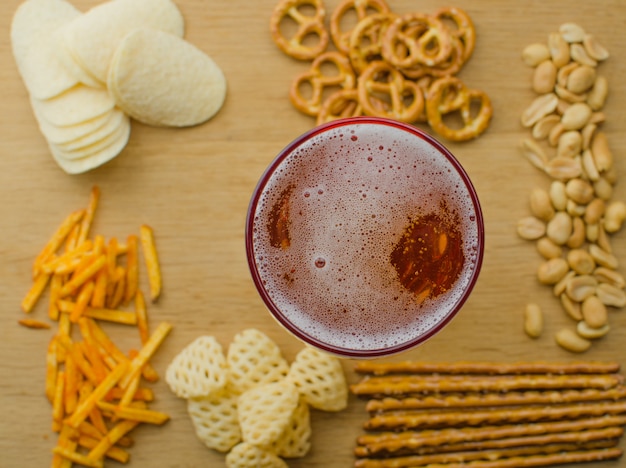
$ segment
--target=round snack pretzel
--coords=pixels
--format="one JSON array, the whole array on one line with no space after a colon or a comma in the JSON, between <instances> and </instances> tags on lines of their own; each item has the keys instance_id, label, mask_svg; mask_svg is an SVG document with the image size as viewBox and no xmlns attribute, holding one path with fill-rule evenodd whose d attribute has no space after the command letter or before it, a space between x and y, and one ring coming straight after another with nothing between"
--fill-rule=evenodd
<instances>
[{"instance_id":1,"label":"round snack pretzel","mask_svg":"<svg viewBox=\"0 0 626 468\"><path fill-rule=\"evenodd\" d=\"M465 141L475 138L485 131L489 124L493 111L489 96L482 91L468 89L458 78L449 76L438 79L430 86L426 101L426 111L428 122L433 130L442 136L453 141ZM460 115L462 127L457 128L451 127L444 122L444 116L456 112ZM478 112L472 111L478 105Z\"/></svg>"},{"instance_id":2,"label":"round snack pretzel","mask_svg":"<svg viewBox=\"0 0 626 468\"><path fill-rule=\"evenodd\" d=\"M351 32L349 43L349 50L348 54L352 65L356 73L359 74L374 60L382 60L382 43L385 32L389 26L398 16L392 13L379 13L368 16L360 21Z\"/></svg>"},{"instance_id":3,"label":"round snack pretzel","mask_svg":"<svg viewBox=\"0 0 626 468\"><path fill-rule=\"evenodd\" d=\"M317 117L317 125L342 118L361 116L363 115L363 110L358 98L358 89L341 89L328 96L323 102Z\"/></svg>"},{"instance_id":4,"label":"round snack pretzel","mask_svg":"<svg viewBox=\"0 0 626 468\"><path fill-rule=\"evenodd\" d=\"M281 0L274 9L270 21L270 29L273 40L282 51L293 58L301 60L312 60L320 54L327 48L329 41L329 34L324 25L326 12L321 0ZM298 24L297 32L290 38L286 38L281 30L281 23L288 18ZM314 11L313 15L304 14L298 9L303 6L313 7ZM318 36L318 41L313 44L305 44L305 39L311 36Z\"/></svg>"},{"instance_id":5,"label":"round snack pretzel","mask_svg":"<svg viewBox=\"0 0 626 468\"><path fill-rule=\"evenodd\" d=\"M345 89L350 89L355 88L356 82L356 78L347 57L340 53L335 51L329 51L320 55L313 61L309 71L303 73L296 77L291 86L289 95L292 102L295 107L302 112L308 115L317 116L321 108L325 96L325 92L330 88L339 87ZM311 89L311 94L308 98L303 95L302 90L308 85ZM328 74L330 68L336 69L336 73Z\"/></svg>"},{"instance_id":6,"label":"round snack pretzel","mask_svg":"<svg viewBox=\"0 0 626 468\"><path fill-rule=\"evenodd\" d=\"M374 61L363 72L359 78L358 85L359 98L365 114L372 116L386 117L410 123L418 120L424 108L424 97L421 89L418 84L410 80L406 80L398 70L388 63L383 61Z\"/></svg>"},{"instance_id":7,"label":"round snack pretzel","mask_svg":"<svg viewBox=\"0 0 626 468\"><path fill-rule=\"evenodd\" d=\"M420 13L410 13L397 18L387 29L383 43L383 57L393 65L399 68L410 68L419 64L431 67L444 62L449 56L452 50L451 35L448 28L438 19L432 16Z\"/></svg>"},{"instance_id":8,"label":"round snack pretzel","mask_svg":"<svg viewBox=\"0 0 626 468\"><path fill-rule=\"evenodd\" d=\"M349 46L350 36L353 29L343 31L341 26L344 19L353 9L356 14L358 22L372 14L371 11L379 13L389 13L390 9L384 0L343 0L333 11L330 20L330 34L334 43L338 50L346 54L349 54Z\"/></svg>"},{"instance_id":9,"label":"round snack pretzel","mask_svg":"<svg viewBox=\"0 0 626 468\"><path fill-rule=\"evenodd\" d=\"M474 25L469 15L463 10L457 7L443 7L435 12L434 16L443 22L448 28L452 35L460 40L463 46L463 58L462 62L465 63L473 53L476 39L476 34Z\"/></svg>"},{"instance_id":10,"label":"round snack pretzel","mask_svg":"<svg viewBox=\"0 0 626 468\"><path fill-rule=\"evenodd\" d=\"M464 54L464 50L463 45L460 39L451 35L452 50L448 58L443 62L435 66L427 66L419 64L409 68L400 68L400 70L406 77L414 80L429 76L432 77L440 77L454 75L459 72L464 64L463 56Z\"/></svg>"}]
</instances>

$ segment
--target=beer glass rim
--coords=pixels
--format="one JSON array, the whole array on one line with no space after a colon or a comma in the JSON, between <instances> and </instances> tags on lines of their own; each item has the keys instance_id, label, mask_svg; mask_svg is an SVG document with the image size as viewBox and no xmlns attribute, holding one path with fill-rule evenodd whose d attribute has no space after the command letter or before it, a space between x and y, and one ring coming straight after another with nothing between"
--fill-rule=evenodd
<instances>
[{"instance_id":1,"label":"beer glass rim","mask_svg":"<svg viewBox=\"0 0 626 468\"><path fill-rule=\"evenodd\" d=\"M484 221L477 193L466 171L454 155L441 143L426 132L415 126L387 118L373 117L348 117L321 124L303 133L282 149L268 166L261 176L252 194L247 213L245 227L245 246L248 265L255 286L269 312L284 328L302 342L337 356L346 358L363 359L385 357L401 353L422 344L442 330L458 313L470 295L478 278L482 265L484 253ZM337 128L368 124L388 126L406 132L424 140L446 158L462 180L468 192L475 212L477 231L477 249L474 269L466 287L454 307L435 325L425 333L419 335L405 342L389 347L374 349L358 349L344 348L324 342L306 333L288 319L272 299L265 287L256 264L253 241L253 231L255 216L260 198L267 184L278 167L302 144L318 135Z\"/></svg>"}]
</instances>

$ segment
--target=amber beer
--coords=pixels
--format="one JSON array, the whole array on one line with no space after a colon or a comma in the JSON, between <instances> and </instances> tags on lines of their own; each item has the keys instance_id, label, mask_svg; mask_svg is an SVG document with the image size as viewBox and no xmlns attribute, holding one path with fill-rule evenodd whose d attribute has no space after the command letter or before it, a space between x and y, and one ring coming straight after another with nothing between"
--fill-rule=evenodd
<instances>
[{"instance_id":1,"label":"amber beer","mask_svg":"<svg viewBox=\"0 0 626 468\"><path fill-rule=\"evenodd\" d=\"M280 153L261 178L251 200L246 227L247 256L252 276L259 293L272 314L286 329L306 343L341 356L358 358L390 355L411 348L431 337L454 317L472 290L481 266L484 247L484 226L478 199L470 180L460 164L445 147L415 127L384 119L362 117L341 120L320 126L295 140Z\"/></svg>"}]
</instances>

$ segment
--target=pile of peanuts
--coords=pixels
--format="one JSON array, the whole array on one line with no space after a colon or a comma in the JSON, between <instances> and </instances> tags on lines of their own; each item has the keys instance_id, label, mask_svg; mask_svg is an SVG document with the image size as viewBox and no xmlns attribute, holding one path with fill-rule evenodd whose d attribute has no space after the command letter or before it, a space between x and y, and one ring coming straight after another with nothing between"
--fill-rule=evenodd
<instances>
[{"instance_id":1,"label":"pile of peanuts","mask_svg":"<svg viewBox=\"0 0 626 468\"><path fill-rule=\"evenodd\" d=\"M547 43L531 43L522 52L523 61L533 68L532 88L538 95L522 114L520 123L531 131L531 137L522 141L522 153L536 167L550 177L549 189L533 188L530 194L530 215L519 220L517 227L518 236L536 243L537 250L544 260L538 268L537 277L540 283L550 286L567 314L577 325L559 330L554 339L563 348L572 352L584 352L591 347L593 341L606 335L610 329L608 309L626 306L625 278L618 270L618 261L611 246L610 235L620 230L626 217L626 203L613 200L613 187L617 178L607 137L600 127L605 120L603 109L608 93L607 79L598 73L598 65L609 57L608 51L590 34L577 24L565 23L555 32L549 34ZM541 308L535 303L527 304L525 311L525 332L535 339L542 334L543 320Z\"/></svg>"}]
</instances>

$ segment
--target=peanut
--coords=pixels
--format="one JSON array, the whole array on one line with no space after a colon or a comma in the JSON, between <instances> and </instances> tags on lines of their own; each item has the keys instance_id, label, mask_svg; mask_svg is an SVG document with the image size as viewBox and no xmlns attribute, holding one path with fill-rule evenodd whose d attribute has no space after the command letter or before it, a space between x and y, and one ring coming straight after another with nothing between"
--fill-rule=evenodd
<instances>
[{"instance_id":1,"label":"peanut","mask_svg":"<svg viewBox=\"0 0 626 468\"><path fill-rule=\"evenodd\" d=\"M600 338L606 335L610 331L610 327L608 323L598 328L592 328L582 319L577 325L576 331L579 336L588 340L592 340Z\"/></svg>"},{"instance_id":2,"label":"peanut","mask_svg":"<svg viewBox=\"0 0 626 468\"><path fill-rule=\"evenodd\" d=\"M619 201L614 201L609 204L606 208L604 219L604 227L607 233L614 233L620 230L623 224L626 219L626 203Z\"/></svg>"},{"instance_id":3,"label":"peanut","mask_svg":"<svg viewBox=\"0 0 626 468\"><path fill-rule=\"evenodd\" d=\"M591 342L588 340L580 336L575 332L568 328L564 328L557 332L555 336L556 343L564 349L571 352L581 353L587 351L591 346Z\"/></svg>"},{"instance_id":4,"label":"peanut","mask_svg":"<svg viewBox=\"0 0 626 468\"><path fill-rule=\"evenodd\" d=\"M533 338L537 338L542 335L543 329L543 314L541 309L538 304L532 303L528 303L524 311L524 329L527 335Z\"/></svg>"},{"instance_id":5,"label":"peanut","mask_svg":"<svg viewBox=\"0 0 626 468\"><path fill-rule=\"evenodd\" d=\"M608 316L606 306L597 296L593 295L585 299L582 303L581 310L583 318L587 325L592 328L600 328L607 324Z\"/></svg>"}]
</instances>

